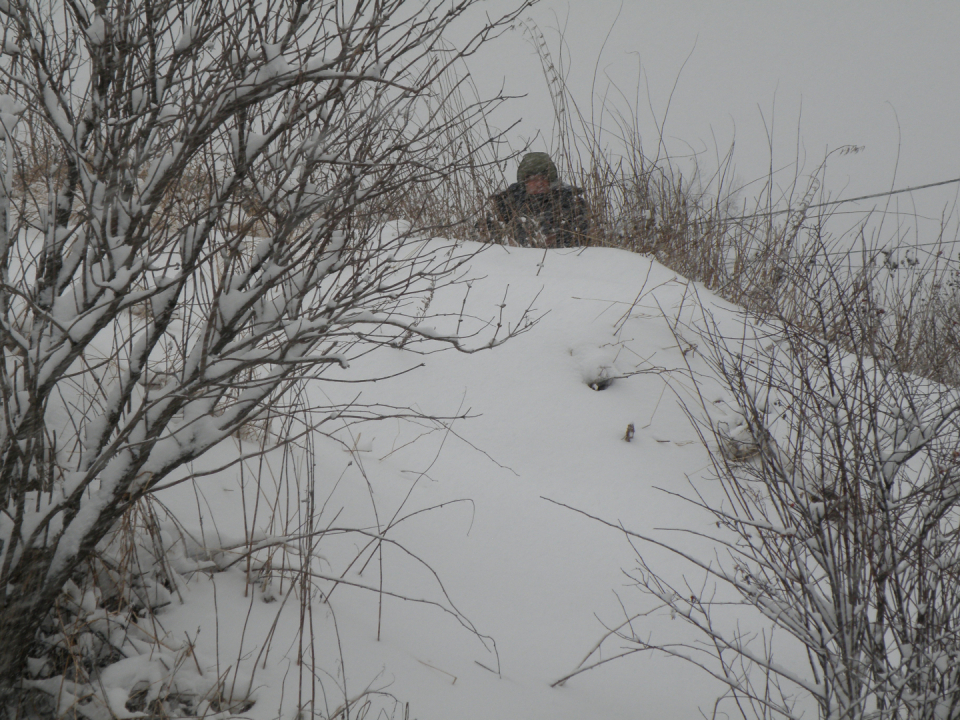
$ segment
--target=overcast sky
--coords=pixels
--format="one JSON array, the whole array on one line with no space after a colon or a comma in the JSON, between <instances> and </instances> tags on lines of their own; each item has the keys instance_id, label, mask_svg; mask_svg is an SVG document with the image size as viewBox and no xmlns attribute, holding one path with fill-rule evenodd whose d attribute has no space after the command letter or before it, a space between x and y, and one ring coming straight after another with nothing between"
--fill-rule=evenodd
<instances>
[{"instance_id":1,"label":"overcast sky","mask_svg":"<svg viewBox=\"0 0 960 720\"><path fill-rule=\"evenodd\" d=\"M827 179L831 194L849 196L960 177L960 2L769 2L682 0L655 2L644 0L544 0L523 16L533 19L556 51L561 30L571 66L570 79L582 105L587 106L595 68L599 73L598 93L611 81L632 94L640 77L640 114L648 154L656 149L656 128L652 114L661 122L673 87L677 83L664 130L671 152L679 156L693 149L706 152L702 164L714 155L714 136L724 152L735 137L737 176L744 181L764 174L770 159L764 121L774 129L776 165L788 164L795 156L798 136L809 173L819 164L827 150L850 144L865 146L860 154L831 158ZM471 70L488 92L504 83L508 93L528 96L512 103L496 120L502 127L518 117L523 120L514 137L533 137L538 129L549 132L551 119L544 81L534 50L519 30L507 34L471 64ZM933 206L941 207L956 195L956 185L938 193ZM491 13L511 7L509 0L491 0L483 5ZM537 141L534 149L550 149L547 141Z\"/></svg>"}]
</instances>

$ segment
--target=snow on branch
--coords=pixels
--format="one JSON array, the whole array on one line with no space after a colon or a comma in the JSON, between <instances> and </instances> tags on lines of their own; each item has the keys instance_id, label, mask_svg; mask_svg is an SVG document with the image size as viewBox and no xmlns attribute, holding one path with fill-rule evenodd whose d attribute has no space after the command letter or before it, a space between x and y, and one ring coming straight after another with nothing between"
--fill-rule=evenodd
<instances>
[{"instance_id":1,"label":"snow on branch","mask_svg":"<svg viewBox=\"0 0 960 720\"><path fill-rule=\"evenodd\" d=\"M441 41L448 27L475 3L315 0L304 3L178 2L158 14L154 6L118 3L49 5L19 0L0 6L6 41L0 68L0 118L3 122L4 201L12 207L0 238L0 394L0 704L25 671L28 647L65 585L139 499L252 422L303 382L366 378L353 370L352 360L383 347L406 347L408 336L469 352L495 347L532 326L526 309L474 309L469 338L448 318L430 319L425 298L461 281L470 252L430 238L428 229L396 220L406 196L428 197L440 181L476 161L471 150L456 158L448 152L450 132L468 133L498 98L467 103L433 89L458 61L506 27L525 7L486 24L459 50Z\"/></svg>"}]
</instances>

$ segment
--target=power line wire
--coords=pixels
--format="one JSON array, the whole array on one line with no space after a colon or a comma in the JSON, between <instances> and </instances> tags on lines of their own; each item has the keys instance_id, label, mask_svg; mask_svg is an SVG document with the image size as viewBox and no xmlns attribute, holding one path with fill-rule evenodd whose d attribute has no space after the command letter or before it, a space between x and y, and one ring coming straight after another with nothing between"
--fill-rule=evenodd
<instances>
[{"instance_id":1,"label":"power line wire","mask_svg":"<svg viewBox=\"0 0 960 720\"><path fill-rule=\"evenodd\" d=\"M878 198L953 184L960 183L960 177L943 181L878 193L851 198L823 202L806 206L807 210ZM797 212L797 208L762 212L731 218L729 220L743 220L761 217L766 217Z\"/></svg>"}]
</instances>

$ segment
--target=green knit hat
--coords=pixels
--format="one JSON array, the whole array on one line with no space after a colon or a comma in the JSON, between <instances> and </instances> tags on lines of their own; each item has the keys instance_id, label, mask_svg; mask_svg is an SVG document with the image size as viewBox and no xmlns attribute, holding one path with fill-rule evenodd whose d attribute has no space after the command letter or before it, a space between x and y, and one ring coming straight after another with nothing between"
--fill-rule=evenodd
<instances>
[{"instance_id":1,"label":"green knit hat","mask_svg":"<svg viewBox=\"0 0 960 720\"><path fill-rule=\"evenodd\" d=\"M525 155L518 166L517 177L518 182L522 183L528 178L535 175L545 175L551 184L556 183L559 177L557 168L547 153L543 152L535 152Z\"/></svg>"}]
</instances>

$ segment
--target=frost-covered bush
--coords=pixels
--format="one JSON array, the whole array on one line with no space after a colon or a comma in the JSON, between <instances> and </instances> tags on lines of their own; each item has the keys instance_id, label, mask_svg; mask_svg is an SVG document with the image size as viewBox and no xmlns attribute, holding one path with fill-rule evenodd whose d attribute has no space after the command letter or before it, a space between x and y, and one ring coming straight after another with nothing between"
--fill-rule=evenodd
<instances>
[{"instance_id":1,"label":"frost-covered bush","mask_svg":"<svg viewBox=\"0 0 960 720\"><path fill-rule=\"evenodd\" d=\"M0 119L3 145L0 202L0 413L0 692L22 698L20 680L29 669L38 693L47 674L39 638L59 622L63 638L91 644L84 661L98 666L104 690L127 685L106 677L140 678L158 666L120 662L113 639L99 645L76 628L96 616L108 640L115 625L137 641L130 624L113 616L135 613L175 590L171 575L161 582L152 571L106 582L107 565L92 583L90 563L130 509L179 470L234 433L278 443L268 417L288 389L305 378L348 369L351 357L399 339L425 337L466 349L456 337L441 335L422 324L421 295L455 279L461 258L455 249L424 245L417 226L399 223L384 231L399 192L436 184L476 158L441 152L456 131L467 132L491 104L483 101L438 112L449 96L433 92L437 79L513 18L488 21L460 48L441 43L444 31L475 3L325 0L106 2L13 0L1 4ZM477 338L477 346L490 347L505 339L503 334Z\"/></svg>"},{"instance_id":2,"label":"frost-covered bush","mask_svg":"<svg viewBox=\"0 0 960 720\"><path fill-rule=\"evenodd\" d=\"M865 343L848 350L824 337L823 326L835 318L836 307L824 299L802 325L781 316L776 324L713 325L697 340L721 387L711 385L706 368L691 361L691 377L700 383L702 407L687 407L711 455L714 478L695 484L688 501L713 522L673 536L625 530L638 551L638 567L629 573L649 604L611 632L599 649L619 640L619 654L653 650L696 664L728 688L713 708L714 716L809 718L811 711L824 720L954 718L960 711L960 390L904 373L892 364L876 360ZM646 542L670 550L691 564L681 580L642 558ZM844 321L856 328L864 315L849 314ZM717 402L738 412L737 420L718 409ZM686 627L662 626L665 614ZM585 669L610 660L609 653Z\"/></svg>"}]
</instances>

